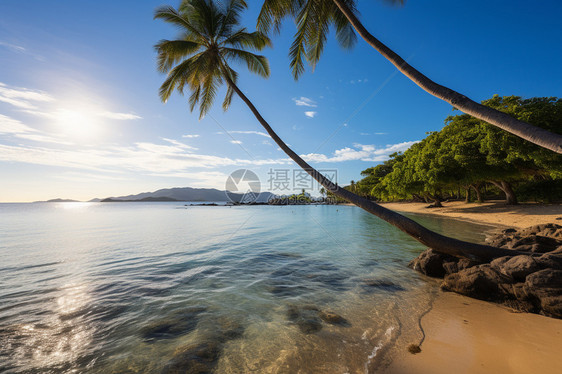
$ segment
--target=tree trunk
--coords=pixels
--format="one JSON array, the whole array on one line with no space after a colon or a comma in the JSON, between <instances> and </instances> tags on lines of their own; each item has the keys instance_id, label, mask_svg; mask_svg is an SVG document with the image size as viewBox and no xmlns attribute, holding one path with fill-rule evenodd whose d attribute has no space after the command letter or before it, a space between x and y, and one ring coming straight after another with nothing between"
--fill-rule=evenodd
<instances>
[{"instance_id":1,"label":"tree trunk","mask_svg":"<svg viewBox=\"0 0 562 374\"><path fill-rule=\"evenodd\" d=\"M506 204L509 205L517 205L518 203L516 196L509 182L503 181L489 181L497 187L502 191L503 191L506 197Z\"/></svg>"},{"instance_id":2,"label":"tree trunk","mask_svg":"<svg viewBox=\"0 0 562 374\"><path fill-rule=\"evenodd\" d=\"M479 183L475 185L475 184L470 185L471 188L474 189L475 192L477 196L477 201L478 203L482 203L484 202L481 191L480 192L481 184Z\"/></svg>"},{"instance_id":3,"label":"tree trunk","mask_svg":"<svg viewBox=\"0 0 562 374\"><path fill-rule=\"evenodd\" d=\"M465 203L470 203L470 187L466 187L465 190Z\"/></svg>"},{"instance_id":4,"label":"tree trunk","mask_svg":"<svg viewBox=\"0 0 562 374\"><path fill-rule=\"evenodd\" d=\"M338 7L361 37L394 65L405 75L425 91L440 99L449 103L460 110L479 119L491 124L533 143L558 153L562 153L562 135L554 133L519 120L505 113L480 104L457 92L434 82L410 65L397 54L368 32L358 19L342 0L333 0Z\"/></svg>"},{"instance_id":5,"label":"tree trunk","mask_svg":"<svg viewBox=\"0 0 562 374\"><path fill-rule=\"evenodd\" d=\"M408 218L368 200L356 195L332 182L312 167L284 143L282 139L276 134L252 103L227 75L225 80L246 104L265 130L282 150L298 165L329 191L338 197L342 198L391 224L423 244L438 252L485 262L498 257L522 254L516 251L463 241L441 235L428 229Z\"/></svg>"}]
</instances>

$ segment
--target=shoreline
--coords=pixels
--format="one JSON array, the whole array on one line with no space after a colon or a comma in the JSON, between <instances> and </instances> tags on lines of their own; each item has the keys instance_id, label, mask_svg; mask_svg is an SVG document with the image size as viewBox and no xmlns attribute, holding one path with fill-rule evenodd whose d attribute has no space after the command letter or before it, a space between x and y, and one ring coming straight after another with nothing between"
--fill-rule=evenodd
<instances>
[{"instance_id":1,"label":"shoreline","mask_svg":"<svg viewBox=\"0 0 562 374\"><path fill-rule=\"evenodd\" d=\"M559 372L559 353L562 349L562 320L547 317L535 314L513 312L506 307L448 292L440 292L434 301L432 309L420 319L425 335L425 339L422 344L420 354L410 354L405 346L394 356L390 365L377 371L386 374L447 374L453 373L482 374L511 373L518 374L534 373L554 374Z\"/></svg>"},{"instance_id":2,"label":"shoreline","mask_svg":"<svg viewBox=\"0 0 562 374\"><path fill-rule=\"evenodd\" d=\"M420 322L425 338L421 345L421 352L417 354L408 353L407 347L400 347L400 351L393 357L390 365L377 371L386 374L447 374L454 373L479 374L512 373L519 374L534 372L548 374L559 373L559 353L562 349L562 320L536 314L516 312L500 304L470 298L456 293L439 291L430 310L420 318ZM426 208L427 203L381 203L384 207L401 212L446 217L469 222L494 226L498 229L510 227L521 228L547 223L562 223L562 204L523 204L515 206L507 206L503 202L469 203L455 201L443 203L443 208Z\"/></svg>"},{"instance_id":3,"label":"shoreline","mask_svg":"<svg viewBox=\"0 0 562 374\"><path fill-rule=\"evenodd\" d=\"M400 212L444 216L480 224L484 224L496 226L500 228L512 227L521 228L547 223L557 223L562 225L562 204L546 204L524 203L512 206L507 205L503 202L493 201L482 203L465 203L461 201L456 201L452 202L444 202L442 208L425 208L430 204L415 202L402 202L380 203L383 207Z\"/></svg>"}]
</instances>

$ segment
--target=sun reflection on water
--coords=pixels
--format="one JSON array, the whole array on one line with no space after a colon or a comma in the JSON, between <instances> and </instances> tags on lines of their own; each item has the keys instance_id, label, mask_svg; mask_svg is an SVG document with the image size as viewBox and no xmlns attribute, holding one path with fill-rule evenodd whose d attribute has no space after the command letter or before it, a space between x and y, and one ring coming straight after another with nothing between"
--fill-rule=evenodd
<instances>
[{"instance_id":1,"label":"sun reflection on water","mask_svg":"<svg viewBox=\"0 0 562 374\"><path fill-rule=\"evenodd\" d=\"M64 367L72 367L74 362L84 355L93 340L95 329L93 325L87 322L87 309L91 301L85 285L64 285L61 290L61 295L57 298L55 307L52 313L42 320L35 323L29 323L12 326L0 333L0 338L3 347L16 359L17 365L24 368L32 361L33 366L46 368L53 367L59 368Z\"/></svg>"}]
</instances>

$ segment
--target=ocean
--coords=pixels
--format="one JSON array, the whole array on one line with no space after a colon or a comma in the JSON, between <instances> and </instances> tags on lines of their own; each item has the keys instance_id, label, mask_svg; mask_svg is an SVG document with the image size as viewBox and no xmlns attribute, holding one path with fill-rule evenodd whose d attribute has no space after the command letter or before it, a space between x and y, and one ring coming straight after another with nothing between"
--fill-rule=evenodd
<instances>
[{"instance_id":1,"label":"ocean","mask_svg":"<svg viewBox=\"0 0 562 374\"><path fill-rule=\"evenodd\" d=\"M0 204L0 373L203 373L370 373L387 364L399 352L423 337L418 318L430 309L440 283L410 270L406 264L426 248L395 228L354 206L189 206L185 203L168 202L164 203L54 203ZM438 232L465 240L482 241L491 227L430 216L410 215L415 220Z\"/></svg>"}]
</instances>

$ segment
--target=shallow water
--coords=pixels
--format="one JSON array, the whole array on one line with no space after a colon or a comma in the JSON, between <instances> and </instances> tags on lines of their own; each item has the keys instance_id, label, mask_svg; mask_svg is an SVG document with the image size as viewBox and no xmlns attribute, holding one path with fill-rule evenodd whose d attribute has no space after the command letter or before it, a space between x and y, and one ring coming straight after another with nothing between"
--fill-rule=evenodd
<instances>
[{"instance_id":1,"label":"shallow water","mask_svg":"<svg viewBox=\"0 0 562 374\"><path fill-rule=\"evenodd\" d=\"M429 308L438 284L406 268L407 263L425 248L386 223L352 206L311 206L199 207L173 203L53 203L45 204L0 204L0 372L93 372L138 373L166 372L271 373L371 373L391 359L393 351L420 340L418 317ZM462 239L482 241L488 226L418 215L412 217L435 230ZM329 320L325 312L333 312L342 318Z\"/></svg>"}]
</instances>

